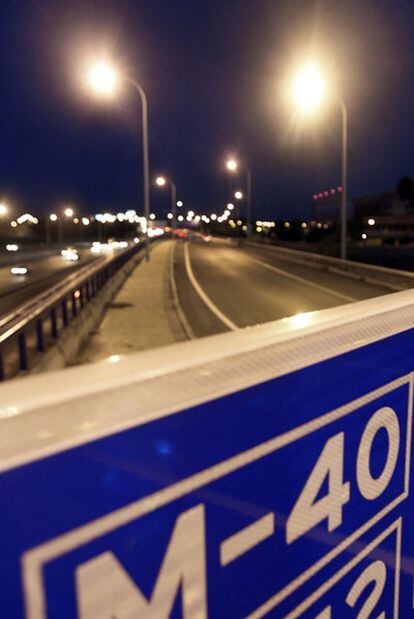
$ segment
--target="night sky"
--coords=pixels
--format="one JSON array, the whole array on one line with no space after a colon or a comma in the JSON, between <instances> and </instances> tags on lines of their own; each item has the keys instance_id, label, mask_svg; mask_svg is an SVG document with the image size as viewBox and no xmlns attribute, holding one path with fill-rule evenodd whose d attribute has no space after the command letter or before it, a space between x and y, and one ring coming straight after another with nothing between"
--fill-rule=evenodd
<instances>
[{"instance_id":1,"label":"night sky","mask_svg":"<svg viewBox=\"0 0 414 619\"><path fill-rule=\"evenodd\" d=\"M125 89L113 103L97 102L82 90L80 77L89 57L106 56L141 82L149 98L151 164L153 176L160 171L175 177L179 196L188 208L207 213L221 209L227 201L228 175L223 168L226 155L233 154L248 161L253 174L253 207L255 216L277 217L308 217L311 194L340 183L340 114L333 95L337 89L348 104L350 117L350 197L394 188L401 176L414 174L414 0L18 0L0 0L0 134L1 138L0 195L18 212L52 212L68 201L85 213L141 207L140 106L134 93ZM332 78L332 100L317 116L299 124L286 95L288 78L301 60L318 59ZM159 213L168 208L167 192L152 191L152 210Z\"/></svg>"}]
</instances>

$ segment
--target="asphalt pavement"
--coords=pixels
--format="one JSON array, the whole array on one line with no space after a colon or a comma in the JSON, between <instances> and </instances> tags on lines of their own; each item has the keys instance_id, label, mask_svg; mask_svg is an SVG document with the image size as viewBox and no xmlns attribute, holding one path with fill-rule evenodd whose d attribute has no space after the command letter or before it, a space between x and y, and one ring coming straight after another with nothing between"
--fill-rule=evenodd
<instances>
[{"instance_id":1,"label":"asphalt pavement","mask_svg":"<svg viewBox=\"0 0 414 619\"><path fill-rule=\"evenodd\" d=\"M234 241L196 241L177 243L174 258L174 271L178 295L182 311L194 333L198 337L254 325L312 311L334 307L373 297L389 294L390 289L312 267L297 265L264 252L261 248L239 246Z\"/></svg>"},{"instance_id":2,"label":"asphalt pavement","mask_svg":"<svg viewBox=\"0 0 414 619\"><path fill-rule=\"evenodd\" d=\"M75 262L65 261L60 254L60 248L50 250L27 253L18 253L6 256L0 261L0 316L4 316L29 299L53 286L72 272L97 259L98 255L92 255L89 248L78 248L79 260ZM9 270L13 266L24 266L28 268L28 274L15 276Z\"/></svg>"}]
</instances>

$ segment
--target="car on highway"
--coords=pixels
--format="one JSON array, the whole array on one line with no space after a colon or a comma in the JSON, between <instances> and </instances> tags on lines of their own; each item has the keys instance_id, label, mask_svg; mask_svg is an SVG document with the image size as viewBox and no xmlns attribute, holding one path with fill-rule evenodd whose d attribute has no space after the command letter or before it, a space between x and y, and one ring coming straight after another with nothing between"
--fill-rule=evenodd
<instances>
[{"instance_id":1,"label":"car on highway","mask_svg":"<svg viewBox=\"0 0 414 619\"><path fill-rule=\"evenodd\" d=\"M15 266L11 267L10 272L14 277L19 277L27 275L30 271L28 267L20 265Z\"/></svg>"}]
</instances>

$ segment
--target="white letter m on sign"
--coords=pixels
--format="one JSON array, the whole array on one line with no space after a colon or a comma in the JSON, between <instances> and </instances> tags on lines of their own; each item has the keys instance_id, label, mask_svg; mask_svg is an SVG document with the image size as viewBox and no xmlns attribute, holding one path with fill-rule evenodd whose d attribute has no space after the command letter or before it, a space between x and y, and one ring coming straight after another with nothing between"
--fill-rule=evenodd
<instances>
[{"instance_id":1,"label":"white letter m on sign","mask_svg":"<svg viewBox=\"0 0 414 619\"><path fill-rule=\"evenodd\" d=\"M207 619L205 537L205 514L203 505L199 505L180 515L177 519L153 589L152 596L148 601L111 551L106 552L80 565L76 571L76 585L79 619L168 619L179 589L181 588L183 619Z\"/></svg>"}]
</instances>

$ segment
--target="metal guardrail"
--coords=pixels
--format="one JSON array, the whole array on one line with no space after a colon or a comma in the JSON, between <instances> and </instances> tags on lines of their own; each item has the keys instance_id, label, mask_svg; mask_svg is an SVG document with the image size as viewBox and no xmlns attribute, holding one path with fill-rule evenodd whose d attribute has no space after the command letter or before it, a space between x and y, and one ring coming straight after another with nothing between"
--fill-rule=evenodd
<instances>
[{"instance_id":1,"label":"metal guardrail","mask_svg":"<svg viewBox=\"0 0 414 619\"><path fill-rule=\"evenodd\" d=\"M311 252L283 247L269 243L256 242L247 241L246 245L252 248L259 248L288 261L296 264L323 269L342 275L383 286L392 291L400 291L414 287L414 273L407 271L370 264L362 263L350 260L345 260Z\"/></svg>"},{"instance_id":2,"label":"metal guardrail","mask_svg":"<svg viewBox=\"0 0 414 619\"><path fill-rule=\"evenodd\" d=\"M22 304L12 312L0 319L0 382L6 378L6 370L4 360L6 348L10 350L16 342L18 355L18 367L20 371L29 370L28 337L34 333L35 337L35 351L41 353L46 351L48 343L45 333L45 324L49 323L52 342L57 340L62 330L77 316L84 306L92 300L106 284L134 254L141 250L141 246L134 245L114 256L103 258L78 270L55 285Z\"/></svg>"}]
</instances>

